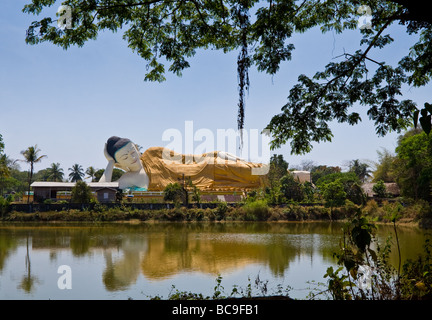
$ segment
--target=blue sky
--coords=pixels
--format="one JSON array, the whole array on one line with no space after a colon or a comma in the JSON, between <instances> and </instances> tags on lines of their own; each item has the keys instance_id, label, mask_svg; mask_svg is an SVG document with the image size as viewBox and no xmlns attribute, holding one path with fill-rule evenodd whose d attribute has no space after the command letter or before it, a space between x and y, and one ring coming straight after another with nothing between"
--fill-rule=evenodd
<instances>
[{"instance_id":1,"label":"blue sky","mask_svg":"<svg viewBox=\"0 0 432 320\"><path fill-rule=\"evenodd\" d=\"M90 41L81 48L72 47L66 51L49 43L31 46L25 43L25 32L31 22L44 16L35 17L21 12L27 0L2 0L0 6L0 129L5 145L5 154L14 159L22 159L20 151L36 144L47 158L35 166L35 170L47 168L52 163L59 163L66 173L73 164L78 163L85 169L89 166L105 169L106 161L103 152L104 143L112 135L127 137L145 149L152 146L166 146L168 142L162 140L163 133L170 128L184 132L185 121L193 121L193 130L210 129L216 135L217 130L237 129L237 106L238 98L236 64L237 52L226 54L216 51L201 51L189 60L191 67L183 72L183 77L178 77L168 73L164 83L143 82L147 63L128 48L120 32L115 34L108 32L101 33L96 41ZM317 30L294 36L291 41L296 47L291 61L283 63L279 72L273 77L252 69L250 73L250 90L246 102L245 130L262 130L286 102L290 88L297 82L297 76L303 73L309 76L320 70L335 57L345 52L354 52L358 47L360 36L359 29L338 36L331 32L324 34ZM396 133L379 138L375 133L373 124L359 107L364 122L356 126L341 124L331 124L334 136L332 143L314 144L314 149L308 155L292 156L289 144L270 153L282 154L292 167L307 159L319 164L344 166L349 160L356 159L376 161L378 149L385 148L393 151L396 145ZM407 53L415 38L407 35L402 27L394 26L396 43L383 51L371 51L370 58L396 62ZM431 85L420 89L406 88L404 98L414 99L420 107L430 99ZM23 163L21 169L28 169Z\"/></svg>"}]
</instances>

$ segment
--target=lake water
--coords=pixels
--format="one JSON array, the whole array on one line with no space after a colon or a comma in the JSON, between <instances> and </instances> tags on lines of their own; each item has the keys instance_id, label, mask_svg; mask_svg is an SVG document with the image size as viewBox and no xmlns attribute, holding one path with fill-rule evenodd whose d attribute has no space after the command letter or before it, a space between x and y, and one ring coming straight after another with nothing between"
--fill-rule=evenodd
<instances>
[{"instance_id":1,"label":"lake water","mask_svg":"<svg viewBox=\"0 0 432 320\"><path fill-rule=\"evenodd\" d=\"M157 295L164 298L173 290L172 286L179 290L212 295L219 274L222 278L222 285L226 294L230 294L234 285L244 289L258 278L266 282L270 293L280 285L284 288L291 287L289 294L292 298L304 299L310 291L310 281L325 282L323 276L329 266L336 265L333 254L338 248L342 224L334 222L240 223L153 223L61 224L57 223L45 224L0 224L0 299L82 299L102 300L117 299L147 299ZM403 259L414 258L420 253L427 233L415 227L399 227L398 231ZM394 234L391 226L379 226L378 238L383 239ZM391 258L396 261L395 253Z\"/></svg>"}]
</instances>

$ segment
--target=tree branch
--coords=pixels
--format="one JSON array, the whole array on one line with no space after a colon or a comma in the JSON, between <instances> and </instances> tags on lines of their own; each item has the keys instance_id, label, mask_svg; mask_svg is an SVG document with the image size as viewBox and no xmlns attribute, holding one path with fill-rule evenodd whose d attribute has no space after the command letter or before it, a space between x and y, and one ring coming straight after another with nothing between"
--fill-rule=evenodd
<instances>
[{"instance_id":1,"label":"tree branch","mask_svg":"<svg viewBox=\"0 0 432 320\"><path fill-rule=\"evenodd\" d=\"M149 0L147 1L135 3L123 4L118 4L106 6L96 6L97 11L98 10L102 10L115 8L122 7L132 7L144 5L153 4L159 2L173 2L175 1L157 0Z\"/></svg>"},{"instance_id":2,"label":"tree branch","mask_svg":"<svg viewBox=\"0 0 432 320\"><path fill-rule=\"evenodd\" d=\"M343 73L335 77L326 83L325 87L321 89L320 93L316 96L312 103L313 106L318 100L325 92L330 85L330 84L339 79L346 76L347 78L348 79L344 82L346 83L351 76L354 71L355 68L365 59L370 59L366 57L368 53L374 45L379 37L386 28L394 21L394 17L398 15L399 11L387 19L389 20L383 25L362 55L361 55L350 69Z\"/></svg>"}]
</instances>

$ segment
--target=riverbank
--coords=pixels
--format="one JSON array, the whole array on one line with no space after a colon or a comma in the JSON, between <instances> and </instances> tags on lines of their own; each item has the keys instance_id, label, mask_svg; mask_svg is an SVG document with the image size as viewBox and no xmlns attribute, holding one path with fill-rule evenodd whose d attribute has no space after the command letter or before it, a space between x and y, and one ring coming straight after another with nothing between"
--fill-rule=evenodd
<instances>
[{"instance_id":1,"label":"riverbank","mask_svg":"<svg viewBox=\"0 0 432 320\"><path fill-rule=\"evenodd\" d=\"M74 222L100 222L105 221L109 222L124 221L187 221L203 222L230 221L267 221L271 222L284 221L334 221L348 219L356 213L361 211L376 223L391 223L391 217L397 215L398 224L417 226L424 228L432 228L431 208L424 204L416 204L404 206L399 203L384 203L378 204L372 200L364 206L358 206L349 201L343 206L331 208L321 205L305 206L298 204L289 204L282 207L278 206L270 206L261 201L257 201L237 206L230 206L222 202L213 208L201 208L197 206L191 208L181 207L158 209L137 209L132 206L122 205L109 208L102 205L95 206L91 209L73 209L32 213L13 211L3 214L0 220L10 222L29 222L40 221L45 222L54 221L65 222L69 221Z\"/></svg>"}]
</instances>

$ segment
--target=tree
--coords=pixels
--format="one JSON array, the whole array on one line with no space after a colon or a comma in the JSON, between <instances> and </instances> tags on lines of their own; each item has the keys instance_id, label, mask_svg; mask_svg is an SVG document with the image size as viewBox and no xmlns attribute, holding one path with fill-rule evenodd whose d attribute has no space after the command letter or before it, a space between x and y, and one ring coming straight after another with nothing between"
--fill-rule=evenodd
<instances>
[{"instance_id":1,"label":"tree","mask_svg":"<svg viewBox=\"0 0 432 320\"><path fill-rule=\"evenodd\" d=\"M88 176L88 178L91 178L91 182L93 182L97 181L96 178L96 174L97 170L92 166L91 166L87 168L86 173Z\"/></svg>"},{"instance_id":2,"label":"tree","mask_svg":"<svg viewBox=\"0 0 432 320\"><path fill-rule=\"evenodd\" d=\"M164 201L172 201L177 204L186 202L185 201L185 193L182 186L178 183L177 182L175 183L171 183L166 186L163 192L164 196Z\"/></svg>"},{"instance_id":3,"label":"tree","mask_svg":"<svg viewBox=\"0 0 432 320\"><path fill-rule=\"evenodd\" d=\"M26 43L33 44L47 41L66 49L73 45L83 46L86 41L96 39L99 32L124 30L123 38L127 41L129 47L147 62L148 71L143 78L148 81L165 81L165 62L170 64L168 71L181 76L183 70L191 66L187 60L200 49L216 49L225 52L238 51L237 64L239 95L237 120L239 129L244 127L245 92L249 89L249 69L254 66L260 71L273 75L277 73L282 62L290 60L294 45L287 42L296 33L303 33L318 26L323 32L341 32L357 29L362 35L359 49L354 52L345 52L312 77L302 74L289 92L288 101L282 108L281 113L273 117L268 126L273 138L271 148L276 149L290 140L292 153L305 153L312 149L312 142L330 141L333 135L328 124L335 120L353 125L361 121L360 114L348 110L357 103L369 107L367 114L375 123L377 134L382 136L388 132L404 130L412 121L414 112L421 112L421 125L426 124L432 111L417 109L416 103L410 100L398 100L401 95L401 87L406 84L418 88L429 83L432 72L431 58L432 54L432 19L422 3L405 0L342 0L325 1L305 0L274 0L267 2L255 0L228 0L212 1L184 0L133 0L91 1L70 0L66 2L72 9L73 28L59 28L51 16L32 23L27 30ZM386 33L394 22L406 26L406 32L411 36L418 36L417 41L395 66L374 59L373 53L394 41L393 37ZM29 14L40 14L43 9L54 4L52 0L31 0L22 10ZM357 24L364 11L359 11L361 4L370 9L371 24L365 28Z\"/></svg>"},{"instance_id":4,"label":"tree","mask_svg":"<svg viewBox=\"0 0 432 320\"><path fill-rule=\"evenodd\" d=\"M192 201L193 201L198 204L200 203L201 199L201 194L200 190L197 186L192 183L192 179L190 177L187 179L186 190L186 196L188 196L188 191L191 191L192 195Z\"/></svg>"},{"instance_id":5,"label":"tree","mask_svg":"<svg viewBox=\"0 0 432 320\"><path fill-rule=\"evenodd\" d=\"M375 192L377 196L383 198L387 196L387 192L386 187L383 180L380 180L376 182L373 187L373 192Z\"/></svg>"},{"instance_id":6,"label":"tree","mask_svg":"<svg viewBox=\"0 0 432 320\"><path fill-rule=\"evenodd\" d=\"M280 184L280 179L287 174L288 167L289 163L284 160L283 155L279 154L280 155L273 154L270 159L269 165L270 163L269 170L267 177L269 182L270 188L278 187Z\"/></svg>"},{"instance_id":7,"label":"tree","mask_svg":"<svg viewBox=\"0 0 432 320\"><path fill-rule=\"evenodd\" d=\"M47 180L50 181L62 181L63 179L64 173L62 168L60 168L60 164L58 163L52 163L50 167L47 170Z\"/></svg>"},{"instance_id":8,"label":"tree","mask_svg":"<svg viewBox=\"0 0 432 320\"><path fill-rule=\"evenodd\" d=\"M394 182L395 181L394 177L394 173L392 170L392 166L396 156L389 151L385 149L381 150L383 151L377 151L378 155L378 161L375 165L375 169L373 172L373 177L372 181L377 182L381 180L388 183L390 182Z\"/></svg>"},{"instance_id":9,"label":"tree","mask_svg":"<svg viewBox=\"0 0 432 320\"><path fill-rule=\"evenodd\" d=\"M337 166L336 167L323 165L319 165L312 168L311 173L311 177L312 183L317 184L317 183L320 178L333 173L337 173L341 172L341 168Z\"/></svg>"},{"instance_id":10,"label":"tree","mask_svg":"<svg viewBox=\"0 0 432 320\"><path fill-rule=\"evenodd\" d=\"M302 160L300 164L301 170L306 171L312 171L313 168L317 166L313 160Z\"/></svg>"},{"instance_id":11,"label":"tree","mask_svg":"<svg viewBox=\"0 0 432 320\"><path fill-rule=\"evenodd\" d=\"M12 168L16 161L14 161L7 156L4 152L4 147L5 147L4 143L2 139L2 135L0 133L0 195L1 197L4 193L6 187L10 182L12 172Z\"/></svg>"},{"instance_id":12,"label":"tree","mask_svg":"<svg viewBox=\"0 0 432 320\"><path fill-rule=\"evenodd\" d=\"M78 180L72 189L71 192L71 202L74 203L78 203L83 204L90 203L90 202L93 198L93 196L90 187L84 181L80 180Z\"/></svg>"},{"instance_id":13,"label":"tree","mask_svg":"<svg viewBox=\"0 0 432 320\"><path fill-rule=\"evenodd\" d=\"M124 171L116 168L113 169L112 177L112 181L117 181L124 173ZM105 170L106 169L100 169L95 172L94 177L95 181L99 181L103 174Z\"/></svg>"},{"instance_id":14,"label":"tree","mask_svg":"<svg viewBox=\"0 0 432 320\"><path fill-rule=\"evenodd\" d=\"M322 194L329 184L337 181L342 185L345 197L354 203L359 205L364 203L365 199L364 193L361 187L361 182L358 176L353 172L339 172L322 176L316 183L317 187L321 190Z\"/></svg>"},{"instance_id":15,"label":"tree","mask_svg":"<svg viewBox=\"0 0 432 320\"><path fill-rule=\"evenodd\" d=\"M292 175L288 173L281 178L280 185L280 190L283 195L287 200L300 201L304 200L305 196L303 188L303 186L300 182L296 181Z\"/></svg>"},{"instance_id":16,"label":"tree","mask_svg":"<svg viewBox=\"0 0 432 320\"><path fill-rule=\"evenodd\" d=\"M432 136L418 130L412 130L407 132L399 138L398 145L396 148L396 158L393 164L393 170L395 179L401 190L401 195L407 197L415 199L422 199L428 201L432 200L431 192L432 190Z\"/></svg>"},{"instance_id":17,"label":"tree","mask_svg":"<svg viewBox=\"0 0 432 320\"><path fill-rule=\"evenodd\" d=\"M1 156L4 151L4 147L5 147L2 136L0 133L0 154Z\"/></svg>"},{"instance_id":18,"label":"tree","mask_svg":"<svg viewBox=\"0 0 432 320\"><path fill-rule=\"evenodd\" d=\"M44 158L48 156L44 155L39 156L39 154L41 150L39 150L36 144L35 146L31 146L29 147L25 150L21 151L21 153L24 157L24 160L20 160L29 163L30 165L30 170L28 178L28 202L29 204L30 194L30 188L32 181L33 176L34 164L40 162Z\"/></svg>"},{"instance_id":19,"label":"tree","mask_svg":"<svg viewBox=\"0 0 432 320\"><path fill-rule=\"evenodd\" d=\"M72 172L69 175L70 181L73 182L81 181L83 178L85 174L84 174L82 166L78 164L74 164L71 169L70 167L69 170L70 171Z\"/></svg>"},{"instance_id":20,"label":"tree","mask_svg":"<svg viewBox=\"0 0 432 320\"><path fill-rule=\"evenodd\" d=\"M330 207L332 212L333 207L339 206L345 204L346 196L342 182L338 179L325 185L324 189L322 190L322 194L325 201L326 201L326 205Z\"/></svg>"},{"instance_id":21,"label":"tree","mask_svg":"<svg viewBox=\"0 0 432 320\"><path fill-rule=\"evenodd\" d=\"M350 166L349 170L350 172L354 172L358 177L363 184L367 178L371 176L370 174L371 172L369 169L369 165L366 163L362 163L357 159L350 161Z\"/></svg>"}]
</instances>

